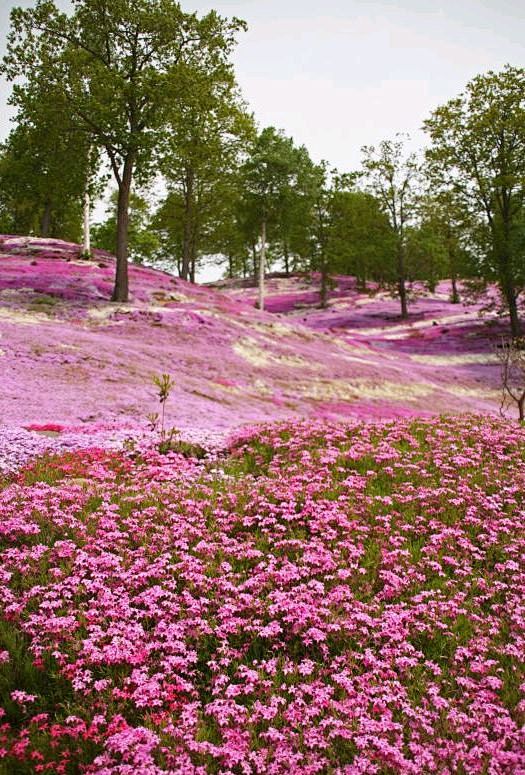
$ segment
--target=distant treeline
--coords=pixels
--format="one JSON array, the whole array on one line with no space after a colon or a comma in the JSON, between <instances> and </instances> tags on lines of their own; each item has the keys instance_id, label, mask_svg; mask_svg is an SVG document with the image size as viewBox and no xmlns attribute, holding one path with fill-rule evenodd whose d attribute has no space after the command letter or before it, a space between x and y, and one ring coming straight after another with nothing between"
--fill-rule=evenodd
<instances>
[{"instance_id":1,"label":"distant treeline","mask_svg":"<svg viewBox=\"0 0 525 775\"><path fill-rule=\"evenodd\" d=\"M203 16L185 13L174 0L74 0L72 14L62 13L50 0L38 0L32 9L13 9L7 49L0 72L14 83L11 101L17 112L14 128L0 150L0 231L80 240L85 193L96 199L112 177L116 188L105 223L93 228L92 243L116 252L117 264L113 301L128 300L128 260L166 265L193 282L201 262L219 262L229 277L263 277L267 269L320 272L323 304L327 302L331 274L354 274L363 290L370 281L390 289L399 297L402 317L409 314L411 280L425 281L431 290L441 278L452 279L452 301L459 301L459 280L469 279L471 288L495 281L515 336L520 334L519 303L525 284L525 69L511 66L473 78L460 95L434 111L424 125L430 141L424 152L411 153L405 135L363 148L361 169L342 172L312 161L307 149L273 127L260 128L247 108L237 84L231 58L238 34L246 28L242 20L223 18L213 11ZM153 190L166 192L162 201L152 199Z\"/></svg>"}]
</instances>

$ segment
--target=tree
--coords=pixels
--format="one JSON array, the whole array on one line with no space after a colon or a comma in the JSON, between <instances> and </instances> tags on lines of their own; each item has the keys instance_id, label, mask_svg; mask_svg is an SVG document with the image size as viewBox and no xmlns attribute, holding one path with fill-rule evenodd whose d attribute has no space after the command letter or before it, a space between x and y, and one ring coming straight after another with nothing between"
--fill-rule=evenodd
<instances>
[{"instance_id":1,"label":"tree","mask_svg":"<svg viewBox=\"0 0 525 775\"><path fill-rule=\"evenodd\" d=\"M331 234L330 245L331 263L334 270L342 274L355 276L360 290L366 290L368 280L384 282L392 280L391 257L395 249L392 230L387 216L382 209L379 201L371 194L358 190L346 190L339 187L335 192L331 202Z\"/></svg>"},{"instance_id":2,"label":"tree","mask_svg":"<svg viewBox=\"0 0 525 775\"><path fill-rule=\"evenodd\" d=\"M502 339L500 346L495 351L500 367L502 398L500 409L500 414L504 417L504 412L510 405L515 404L518 410L519 424L525 422L525 340L521 337L506 340Z\"/></svg>"},{"instance_id":3,"label":"tree","mask_svg":"<svg viewBox=\"0 0 525 775\"><path fill-rule=\"evenodd\" d=\"M171 190L162 201L152 218L151 227L157 237L159 248L156 257L159 262L171 271L175 267L179 276L182 276L182 260L184 225L184 199L180 192Z\"/></svg>"},{"instance_id":4,"label":"tree","mask_svg":"<svg viewBox=\"0 0 525 775\"><path fill-rule=\"evenodd\" d=\"M231 278L240 275L245 278L249 275L249 260L250 254L256 241L256 228L246 220L243 208L242 191L242 180L238 169L234 169L230 173L223 176L214 190L215 195L212 212L206 228L202 236L203 251L209 255L213 255L215 262L227 263L227 275Z\"/></svg>"},{"instance_id":5,"label":"tree","mask_svg":"<svg viewBox=\"0 0 525 775\"><path fill-rule=\"evenodd\" d=\"M11 80L23 75L29 85L15 85L12 102L17 105L23 105L34 82L45 89L51 99L68 111L72 120L88 137L92 145L105 151L118 187L116 275L112 301L126 301L128 297L127 247L128 237L128 206L134 175L145 178L151 169L153 151L166 124L168 111L175 94L179 99L178 80L181 70L186 74L193 63L226 61L234 44L235 34L244 25L238 20L227 21L212 11L200 19L194 14L185 14L175 0L73 0L73 14L69 16L59 10L51 0L39 0L33 9L16 8L12 11L7 50L1 70Z\"/></svg>"},{"instance_id":6,"label":"tree","mask_svg":"<svg viewBox=\"0 0 525 775\"><path fill-rule=\"evenodd\" d=\"M416 225L407 227L406 234L406 245L405 254L407 271L411 281L419 280L425 283L430 293L435 293L438 282L446 277L447 267L447 252L444 238L437 225L431 217L422 221Z\"/></svg>"},{"instance_id":7,"label":"tree","mask_svg":"<svg viewBox=\"0 0 525 775\"><path fill-rule=\"evenodd\" d=\"M484 218L489 238L489 249L480 268L485 278L496 280L509 313L512 336L519 336L521 331L518 309L518 298L525 285L525 264L523 260L523 239L525 176L525 69L507 65L500 73L490 72L470 81L462 94L437 109L424 124L432 142L427 154L430 165L442 178L446 176L454 189L472 213Z\"/></svg>"},{"instance_id":8,"label":"tree","mask_svg":"<svg viewBox=\"0 0 525 775\"><path fill-rule=\"evenodd\" d=\"M85 138L70 130L67 116L62 115L42 92L33 94L32 100L17 116L17 125L10 133L0 152L0 210L5 229L10 232L79 240L82 203L96 161Z\"/></svg>"},{"instance_id":9,"label":"tree","mask_svg":"<svg viewBox=\"0 0 525 775\"><path fill-rule=\"evenodd\" d=\"M327 163L323 161L314 167L314 174L311 181L310 197L312 201L310 222L311 268L320 273L320 307L325 308L328 303L328 297L330 277L330 249L332 218L333 212L332 208L334 193L334 189L331 184Z\"/></svg>"},{"instance_id":10,"label":"tree","mask_svg":"<svg viewBox=\"0 0 525 775\"><path fill-rule=\"evenodd\" d=\"M248 158L242 166L241 171L244 194L244 206L247 231L253 224L257 229L260 241L259 264L259 294L258 305L260 309L264 309L264 283L267 242L277 242L280 228L281 239L289 237L287 214L301 195L308 196L314 169L305 148L294 146L293 140L274 128L269 127L262 130L253 144ZM310 169L310 176L305 172Z\"/></svg>"},{"instance_id":11,"label":"tree","mask_svg":"<svg viewBox=\"0 0 525 775\"><path fill-rule=\"evenodd\" d=\"M355 275L360 289L365 289L367 280L385 280L385 267L388 268L393 246L392 231L388 218L383 212L379 203L371 194L356 189L355 184L358 176L354 173L340 174L335 170L329 171L327 164L323 162L315 167L315 174L312 192L311 213L308 222L310 237L310 268L321 273L320 304L322 308L327 306L332 273Z\"/></svg>"},{"instance_id":12,"label":"tree","mask_svg":"<svg viewBox=\"0 0 525 775\"><path fill-rule=\"evenodd\" d=\"M192 67L187 76L192 85L191 92L183 99L175 100L169 115L169 124L160 153L160 169L167 183L168 193L159 213L173 225L178 224L182 230L181 239L180 277L194 281L197 259L204 249L214 250L214 223L224 215L225 205L231 201L230 190L240 163L242 153L254 133L253 121L239 95L232 70L228 63L219 62L217 67ZM170 205L175 209L171 217L169 213Z\"/></svg>"},{"instance_id":13,"label":"tree","mask_svg":"<svg viewBox=\"0 0 525 775\"><path fill-rule=\"evenodd\" d=\"M136 193L132 192L130 196L129 205L128 250L129 258L135 263L140 264L153 262L159 248L159 237L151 227L151 205L147 198ZM94 246L104 249L114 254L116 250L117 236L117 221L115 208L118 192L115 191L111 196L106 220L92 227L92 239Z\"/></svg>"},{"instance_id":14,"label":"tree","mask_svg":"<svg viewBox=\"0 0 525 775\"><path fill-rule=\"evenodd\" d=\"M407 275L406 268L406 230L413 216L417 199L416 192L416 185L419 173L419 167L415 154L406 152L402 136L397 136L395 140L382 141L377 149L373 146L366 146L362 149L364 157L363 166L365 177L370 191L381 203L384 210L388 215L395 239L395 253L397 280L397 290L401 305L401 318L408 318L408 302L406 284Z\"/></svg>"},{"instance_id":15,"label":"tree","mask_svg":"<svg viewBox=\"0 0 525 775\"><path fill-rule=\"evenodd\" d=\"M196 210L198 215L197 228L194 232L196 240L192 245L192 255L195 259L186 264L185 269L191 279L197 260L207 256L216 263L227 263L228 268L227 272L230 277L241 275L246 278L249 273L249 256L254 243L257 239L256 229L252 229L246 221L246 213L243 206L241 181L238 172L234 170L215 182L207 191L208 196L197 199ZM151 221L151 227L158 239L159 248L156 252L156 259L171 270L175 266L180 277L184 277L183 262L185 243L187 208L187 199L181 189L173 187L161 202Z\"/></svg>"},{"instance_id":16,"label":"tree","mask_svg":"<svg viewBox=\"0 0 525 775\"><path fill-rule=\"evenodd\" d=\"M319 179L319 170L312 161L306 148L302 146L293 149L293 162L294 174L288 185L283 186L280 197L278 211L274 229L273 241L277 250L280 254L286 275L289 276L292 268L297 269L311 253L311 235L313 208L318 191Z\"/></svg>"},{"instance_id":17,"label":"tree","mask_svg":"<svg viewBox=\"0 0 525 775\"><path fill-rule=\"evenodd\" d=\"M466 209L451 188L446 186L438 187L434 181L431 185L429 192L422 196L418 205L418 224L409 230L407 242L408 261L411 274L414 278L425 281L432 292L439 280L451 279L451 303L460 303L458 280L471 277L475 270L474 254L471 248L472 235L478 224L470 218Z\"/></svg>"}]
</instances>

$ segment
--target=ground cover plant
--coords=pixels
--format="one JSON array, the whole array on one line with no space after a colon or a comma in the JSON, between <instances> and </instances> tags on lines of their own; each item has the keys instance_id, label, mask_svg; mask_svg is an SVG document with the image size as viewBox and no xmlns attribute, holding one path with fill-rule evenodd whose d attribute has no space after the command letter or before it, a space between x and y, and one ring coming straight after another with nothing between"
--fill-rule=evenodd
<instances>
[{"instance_id":1,"label":"ground cover plant","mask_svg":"<svg viewBox=\"0 0 525 775\"><path fill-rule=\"evenodd\" d=\"M79 245L57 241L6 236L0 243L0 368L2 372L0 422L10 429L29 426L100 427L144 427L144 417L158 408L151 386L152 374L168 373L176 380L166 414L166 425L191 433L223 434L240 425L294 417L378 419L469 411L498 414L501 400L500 369L493 349L508 327L491 312L482 318L478 313L490 300L490 291L475 305L452 304L450 283L441 283L432 294L419 289L407 322L399 319L398 302L383 292L373 294L357 289L355 278L339 276L327 309L319 309L319 279L314 276L267 280L266 313L254 309L254 288L210 288L191 284L145 266L130 266L133 294L129 304L119 306L105 301L111 292L114 259L98 251L92 261L78 260Z\"/></svg>"},{"instance_id":2,"label":"ground cover plant","mask_svg":"<svg viewBox=\"0 0 525 775\"><path fill-rule=\"evenodd\" d=\"M262 426L239 437L225 454L208 461L154 450L88 450L42 456L2 480L0 671L0 771L7 773L287 773L525 773L524 569L525 430L503 421L473 416L364 425L303 421Z\"/></svg>"}]
</instances>

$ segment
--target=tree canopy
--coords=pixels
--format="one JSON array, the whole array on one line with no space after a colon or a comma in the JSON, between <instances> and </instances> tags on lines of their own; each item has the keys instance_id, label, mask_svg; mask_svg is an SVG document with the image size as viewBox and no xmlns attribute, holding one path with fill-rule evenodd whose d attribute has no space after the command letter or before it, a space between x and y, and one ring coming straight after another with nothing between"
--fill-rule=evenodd
<instances>
[{"instance_id":1,"label":"tree canopy","mask_svg":"<svg viewBox=\"0 0 525 775\"><path fill-rule=\"evenodd\" d=\"M154 150L167 124L172 101L181 98L181 83L191 89L191 69L227 67L236 34L244 25L238 19L226 20L213 11L200 18L184 12L175 0L73 0L73 12L70 16L60 11L51 0L38 0L34 8L12 10L7 52L1 71L12 80L22 76L27 80L14 87L12 102L19 107L25 105L35 85L45 90L51 100L68 112L73 123L88 136L90 143L105 152L118 187L117 218L117 265L113 300L122 301L128 299L127 247L128 239L128 208L132 182L137 173L143 181L151 172Z\"/></svg>"},{"instance_id":2,"label":"tree canopy","mask_svg":"<svg viewBox=\"0 0 525 775\"><path fill-rule=\"evenodd\" d=\"M419 165L415 154L407 151L405 138L398 136L393 140L384 140L378 147L368 146L363 148L363 168L368 189L378 200L389 219L395 240L395 265L397 292L400 300L402 318L406 318L408 314L407 269L406 245L407 229L414 215L417 199L417 185L419 173Z\"/></svg>"},{"instance_id":3,"label":"tree canopy","mask_svg":"<svg viewBox=\"0 0 525 775\"><path fill-rule=\"evenodd\" d=\"M97 161L96 154L92 152L88 139L71 125L69 114L51 101L43 88L32 88L23 105L19 106L16 125L0 149L0 216L4 230L77 240L80 234L81 200L93 177Z\"/></svg>"},{"instance_id":4,"label":"tree canopy","mask_svg":"<svg viewBox=\"0 0 525 775\"><path fill-rule=\"evenodd\" d=\"M509 313L513 336L519 336L521 329L518 312L518 298L525 285L525 263L523 259L524 236L525 150L525 69L506 66L500 73L490 72L470 81L461 95L435 110L424 124L432 142L427 154L433 175L442 178L446 176L465 209L483 218L487 228L489 243L478 268L483 277L497 281Z\"/></svg>"}]
</instances>

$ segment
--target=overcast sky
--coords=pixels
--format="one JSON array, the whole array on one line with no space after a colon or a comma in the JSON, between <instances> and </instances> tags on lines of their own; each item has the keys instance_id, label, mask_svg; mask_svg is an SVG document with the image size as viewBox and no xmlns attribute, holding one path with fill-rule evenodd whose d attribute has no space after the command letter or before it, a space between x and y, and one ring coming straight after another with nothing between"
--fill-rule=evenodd
<instances>
[{"instance_id":1,"label":"overcast sky","mask_svg":"<svg viewBox=\"0 0 525 775\"><path fill-rule=\"evenodd\" d=\"M324 158L344 172L359 165L360 146L377 142L398 132L409 132L421 143L420 124L433 108L457 94L471 77L487 70L501 68L506 62L521 66L525 65L525 0L393 0L386 2L359 0L189 0L182 7L200 12L214 8L227 17L234 15L247 20L249 31L241 35L235 58L238 79L244 94L261 125L277 125L309 148L316 161ZM32 6L32 0L0 0L0 33L4 42L10 8L16 5ZM7 105L9 87L2 82L0 134L4 137L9 128ZM58 5L68 8L68 0L59 0Z\"/></svg>"}]
</instances>

